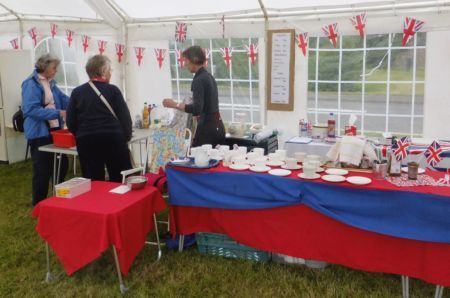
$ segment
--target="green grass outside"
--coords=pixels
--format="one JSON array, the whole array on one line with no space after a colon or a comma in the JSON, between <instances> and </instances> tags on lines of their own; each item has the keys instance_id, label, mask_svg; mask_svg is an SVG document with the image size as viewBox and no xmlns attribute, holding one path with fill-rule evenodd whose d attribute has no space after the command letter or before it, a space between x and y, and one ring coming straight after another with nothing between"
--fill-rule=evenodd
<instances>
[{"instance_id":1,"label":"green grass outside","mask_svg":"<svg viewBox=\"0 0 450 298\"><path fill-rule=\"evenodd\" d=\"M156 248L146 246L136 259L125 282L131 289L122 297L312 297L401 297L400 277L395 275L365 272L338 266L331 266L324 270L314 270L295 266L281 265L274 263L259 264L248 261L232 260L200 254L194 248L181 253L165 251L161 262L155 266L150 265L156 256ZM44 243L35 231L36 220L31 217L31 195L30 191L31 161L7 165L0 165L0 297L120 297L117 279L111 251L107 251L103 256L69 277L62 273L62 267L52 253L52 265L56 280L49 284L44 282L46 268ZM411 280L411 297L432 297L435 287L419 280ZM450 297L450 291L445 288L444 297Z\"/></svg>"}]
</instances>

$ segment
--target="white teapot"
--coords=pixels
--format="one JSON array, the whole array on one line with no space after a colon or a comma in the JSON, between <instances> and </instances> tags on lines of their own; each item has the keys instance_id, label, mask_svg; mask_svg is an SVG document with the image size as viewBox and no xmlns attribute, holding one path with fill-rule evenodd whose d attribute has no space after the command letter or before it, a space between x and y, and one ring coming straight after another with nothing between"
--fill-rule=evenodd
<instances>
[{"instance_id":1,"label":"white teapot","mask_svg":"<svg viewBox=\"0 0 450 298\"><path fill-rule=\"evenodd\" d=\"M194 157L195 165L198 167L205 167L209 165L209 161L210 159L208 153L206 149L201 147L199 147L195 150Z\"/></svg>"}]
</instances>

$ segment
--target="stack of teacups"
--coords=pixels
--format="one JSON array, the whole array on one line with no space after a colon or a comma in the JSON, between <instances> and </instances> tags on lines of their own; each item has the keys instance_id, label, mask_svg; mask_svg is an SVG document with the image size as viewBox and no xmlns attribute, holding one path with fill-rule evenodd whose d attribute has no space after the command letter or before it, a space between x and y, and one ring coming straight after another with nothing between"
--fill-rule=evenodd
<instances>
[{"instance_id":1,"label":"stack of teacups","mask_svg":"<svg viewBox=\"0 0 450 298\"><path fill-rule=\"evenodd\" d=\"M286 159L285 157L285 168L287 169L291 169L293 170L298 169L297 159L293 158L291 158L287 157Z\"/></svg>"},{"instance_id":2,"label":"stack of teacups","mask_svg":"<svg viewBox=\"0 0 450 298\"><path fill-rule=\"evenodd\" d=\"M280 161L284 161L286 158L286 150L282 149L279 149L274 152L277 154L278 154L278 158Z\"/></svg>"},{"instance_id":3,"label":"stack of teacups","mask_svg":"<svg viewBox=\"0 0 450 298\"><path fill-rule=\"evenodd\" d=\"M298 162L302 163L306 157L306 153L304 152L295 152L294 155L294 157L297 161Z\"/></svg>"},{"instance_id":4,"label":"stack of teacups","mask_svg":"<svg viewBox=\"0 0 450 298\"><path fill-rule=\"evenodd\" d=\"M312 164L308 162L304 162L303 165L303 174L305 178L312 178L314 175L317 169L316 165Z\"/></svg>"}]
</instances>

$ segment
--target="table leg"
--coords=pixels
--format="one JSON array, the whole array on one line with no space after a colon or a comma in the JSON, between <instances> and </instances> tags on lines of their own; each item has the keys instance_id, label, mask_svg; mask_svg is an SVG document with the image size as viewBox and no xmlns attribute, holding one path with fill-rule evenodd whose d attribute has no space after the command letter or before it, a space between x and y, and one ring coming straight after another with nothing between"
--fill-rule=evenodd
<instances>
[{"instance_id":1,"label":"table leg","mask_svg":"<svg viewBox=\"0 0 450 298\"><path fill-rule=\"evenodd\" d=\"M60 176L60 172L62 159L62 154L60 154L62 153L58 154L58 166L56 180L55 185L59 183Z\"/></svg>"},{"instance_id":2,"label":"table leg","mask_svg":"<svg viewBox=\"0 0 450 298\"><path fill-rule=\"evenodd\" d=\"M154 242L148 241L144 242L147 244L154 245L156 244L158 248L158 253L156 261L155 260L154 264L159 262L162 256L162 252L160 240L159 234L156 217L156 214L153 214L153 218L154 226L156 237L156 243Z\"/></svg>"},{"instance_id":3,"label":"table leg","mask_svg":"<svg viewBox=\"0 0 450 298\"><path fill-rule=\"evenodd\" d=\"M120 266L116 249L115 245L113 245L113 251L115 262L116 267L118 275L120 286L120 290L121 294L125 294L127 292L128 288L126 288L123 282L122 276L121 273Z\"/></svg>"},{"instance_id":4,"label":"table leg","mask_svg":"<svg viewBox=\"0 0 450 298\"><path fill-rule=\"evenodd\" d=\"M435 296L433 297L438 298L442 298L443 296L444 286L441 286L437 285L436 288L435 292Z\"/></svg>"},{"instance_id":5,"label":"table leg","mask_svg":"<svg viewBox=\"0 0 450 298\"><path fill-rule=\"evenodd\" d=\"M405 298L409 298L409 277L407 276L402 275L401 277L402 283L402 297Z\"/></svg>"},{"instance_id":6,"label":"table leg","mask_svg":"<svg viewBox=\"0 0 450 298\"><path fill-rule=\"evenodd\" d=\"M76 175L76 157L74 154L73 168L73 171L75 177Z\"/></svg>"},{"instance_id":7,"label":"table leg","mask_svg":"<svg viewBox=\"0 0 450 298\"><path fill-rule=\"evenodd\" d=\"M45 242L46 246L46 255L47 267L47 271L45 281L48 283L54 280L52 272L51 274L50 261L50 249L48 243L49 242Z\"/></svg>"},{"instance_id":8,"label":"table leg","mask_svg":"<svg viewBox=\"0 0 450 298\"><path fill-rule=\"evenodd\" d=\"M179 240L179 244L178 251L181 252L183 251L184 243L184 235L182 235L180 234Z\"/></svg>"},{"instance_id":9,"label":"table leg","mask_svg":"<svg viewBox=\"0 0 450 298\"><path fill-rule=\"evenodd\" d=\"M56 191L55 187L56 183L56 164L57 154L55 151L54 155L53 172L52 191L53 195L56 195Z\"/></svg>"}]
</instances>

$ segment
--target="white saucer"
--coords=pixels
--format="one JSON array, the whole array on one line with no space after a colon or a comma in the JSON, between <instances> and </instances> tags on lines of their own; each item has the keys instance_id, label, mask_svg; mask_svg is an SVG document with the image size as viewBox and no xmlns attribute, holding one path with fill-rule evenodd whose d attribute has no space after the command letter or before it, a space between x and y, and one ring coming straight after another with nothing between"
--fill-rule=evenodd
<instances>
[{"instance_id":1,"label":"white saucer","mask_svg":"<svg viewBox=\"0 0 450 298\"><path fill-rule=\"evenodd\" d=\"M425 173L425 169L422 168L418 168L418 174L422 174ZM401 168L402 172L403 172L407 173L408 171L408 167L403 167Z\"/></svg>"},{"instance_id":2,"label":"white saucer","mask_svg":"<svg viewBox=\"0 0 450 298\"><path fill-rule=\"evenodd\" d=\"M320 174L314 173L312 177L307 177L303 174L305 173L301 173L297 175L299 176L297 177L303 178L301 179L306 179L310 180L317 179L321 177Z\"/></svg>"},{"instance_id":3,"label":"white saucer","mask_svg":"<svg viewBox=\"0 0 450 298\"><path fill-rule=\"evenodd\" d=\"M282 165L281 167L282 169L293 170L297 170L302 168L302 167L301 165L297 165L294 167L287 167L287 165Z\"/></svg>"},{"instance_id":4,"label":"white saucer","mask_svg":"<svg viewBox=\"0 0 450 298\"><path fill-rule=\"evenodd\" d=\"M250 165L246 164L232 164L228 167L231 169L239 171L244 170L246 170L250 168Z\"/></svg>"},{"instance_id":5,"label":"white saucer","mask_svg":"<svg viewBox=\"0 0 450 298\"><path fill-rule=\"evenodd\" d=\"M284 165L284 162L276 160L272 160L274 161L270 161L266 162L267 167L268 166L272 166L277 167L275 166L280 166Z\"/></svg>"},{"instance_id":6,"label":"white saucer","mask_svg":"<svg viewBox=\"0 0 450 298\"><path fill-rule=\"evenodd\" d=\"M343 176L339 175L325 175L321 177L324 180L330 182L342 182L346 180L347 179Z\"/></svg>"},{"instance_id":7,"label":"white saucer","mask_svg":"<svg viewBox=\"0 0 450 298\"><path fill-rule=\"evenodd\" d=\"M346 178L346 181L352 184L359 185L364 185L369 184L373 181L371 179L366 177L360 176L351 176Z\"/></svg>"},{"instance_id":8,"label":"white saucer","mask_svg":"<svg viewBox=\"0 0 450 298\"><path fill-rule=\"evenodd\" d=\"M273 169L268 172L268 173L272 175L279 176L287 176L291 174L292 172L290 170L280 169Z\"/></svg>"},{"instance_id":9,"label":"white saucer","mask_svg":"<svg viewBox=\"0 0 450 298\"><path fill-rule=\"evenodd\" d=\"M170 161L170 163L175 164L185 164L189 162L191 160L188 158L184 158L186 159L177 159Z\"/></svg>"},{"instance_id":10,"label":"white saucer","mask_svg":"<svg viewBox=\"0 0 450 298\"><path fill-rule=\"evenodd\" d=\"M348 173L348 171L343 169L334 168L330 168L325 171L327 174L334 175L347 175Z\"/></svg>"},{"instance_id":11,"label":"white saucer","mask_svg":"<svg viewBox=\"0 0 450 298\"><path fill-rule=\"evenodd\" d=\"M254 172L260 172L258 173L266 172L271 170L271 168L267 166L253 166L249 168L251 169L250 170Z\"/></svg>"},{"instance_id":12,"label":"white saucer","mask_svg":"<svg viewBox=\"0 0 450 298\"><path fill-rule=\"evenodd\" d=\"M326 169L319 167L320 168L316 168L318 169L314 172L319 173L326 171L324 170Z\"/></svg>"}]
</instances>

